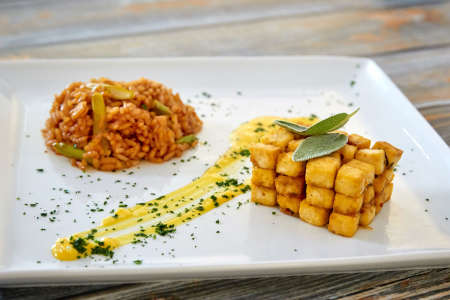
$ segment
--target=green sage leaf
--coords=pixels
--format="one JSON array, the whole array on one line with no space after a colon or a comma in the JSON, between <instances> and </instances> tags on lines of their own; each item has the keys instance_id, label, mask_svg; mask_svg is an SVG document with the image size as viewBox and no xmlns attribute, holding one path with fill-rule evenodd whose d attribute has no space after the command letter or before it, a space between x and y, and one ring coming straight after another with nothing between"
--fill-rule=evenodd
<instances>
[{"instance_id":1,"label":"green sage leaf","mask_svg":"<svg viewBox=\"0 0 450 300\"><path fill-rule=\"evenodd\" d=\"M276 124L287 129L292 132L295 133L301 134L303 132L308 129L308 127L304 127L294 123L282 120L276 120L275 119L274 124Z\"/></svg>"},{"instance_id":2,"label":"green sage leaf","mask_svg":"<svg viewBox=\"0 0 450 300\"><path fill-rule=\"evenodd\" d=\"M310 159L327 155L332 153L340 149L347 143L348 139L347 135L336 133L330 133L332 134L327 134L307 137L298 147L295 151L292 157L293 161L305 161Z\"/></svg>"},{"instance_id":3,"label":"green sage leaf","mask_svg":"<svg viewBox=\"0 0 450 300\"><path fill-rule=\"evenodd\" d=\"M334 115L315 124L308 128L305 128L294 123L288 122L289 121L276 120L274 123L285 128L297 134L305 136L311 136L322 135L327 133L338 129L345 125L352 116L356 114L359 110L359 108L350 114L345 113L341 113ZM303 130L300 128L304 128Z\"/></svg>"}]
</instances>

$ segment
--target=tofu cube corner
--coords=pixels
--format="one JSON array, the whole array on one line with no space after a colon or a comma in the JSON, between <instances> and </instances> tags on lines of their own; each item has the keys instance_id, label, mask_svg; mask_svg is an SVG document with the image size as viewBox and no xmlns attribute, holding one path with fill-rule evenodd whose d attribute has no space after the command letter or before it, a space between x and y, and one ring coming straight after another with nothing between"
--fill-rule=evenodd
<instances>
[{"instance_id":1,"label":"tofu cube corner","mask_svg":"<svg viewBox=\"0 0 450 300\"><path fill-rule=\"evenodd\" d=\"M317 207L309 204L305 201L301 201L300 203L299 216L301 219L310 224L317 226L323 226L327 224L328 223L329 215L329 210L322 208Z\"/></svg>"},{"instance_id":2,"label":"tofu cube corner","mask_svg":"<svg viewBox=\"0 0 450 300\"><path fill-rule=\"evenodd\" d=\"M275 206L276 204L276 190L251 184L251 199L253 202L267 206Z\"/></svg>"},{"instance_id":3,"label":"tofu cube corner","mask_svg":"<svg viewBox=\"0 0 450 300\"><path fill-rule=\"evenodd\" d=\"M336 192L352 197L359 197L364 191L366 184L367 177L365 173L359 169L345 164L339 170L336 177L335 190Z\"/></svg>"},{"instance_id":4,"label":"tofu cube corner","mask_svg":"<svg viewBox=\"0 0 450 300\"><path fill-rule=\"evenodd\" d=\"M393 180L395 174L392 168L388 169L386 169L382 174L376 177L373 183L374 188L376 193L381 193L386 186L387 185Z\"/></svg>"},{"instance_id":5,"label":"tofu cube corner","mask_svg":"<svg viewBox=\"0 0 450 300\"><path fill-rule=\"evenodd\" d=\"M297 148L304 140L305 139L295 139L297 140L293 140L288 143L287 147L287 151L290 152L294 152Z\"/></svg>"},{"instance_id":6,"label":"tofu cube corner","mask_svg":"<svg viewBox=\"0 0 450 300\"><path fill-rule=\"evenodd\" d=\"M251 162L255 165L260 168L267 169L275 169L277 158L280 152L280 148L276 146L261 143L257 143L250 146L250 151L251 155L250 156Z\"/></svg>"},{"instance_id":7,"label":"tofu cube corner","mask_svg":"<svg viewBox=\"0 0 450 300\"><path fill-rule=\"evenodd\" d=\"M339 235L347 237L351 237L355 234L358 229L359 225L360 215L359 213L354 215L348 215L340 214L334 211L330 216L328 227L329 231Z\"/></svg>"},{"instance_id":8,"label":"tofu cube corner","mask_svg":"<svg viewBox=\"0 0 450 300\"><path fill-rule=\"evenodd\" d=\"M351 134L348 138L348 144L356 146L359 150L360 149L370 148L371 141L368 139L362 136L355 134Z\"/></svg>"},{"instance_id":9,"label":"tofu cube corner","mask_svg":"<svg viewBox=\"0 0 450 300\"><path fill-rule=\"evenodd\" d=\"M330 189L334 187L335 177L336 179L336 174L340 166L340 161L336 158L328 156L310 159L306 164L306 173L305 177L306 181L306 184L310 184L316 186Z\"/></svg>"},{"instance_id":10,"label":"tofu cube corner","mask_svg":"<svg viewBox=\"0 0 450 300\"><path fill-rule=\"evenodd\" d=\"M283 175L279 175L275 180L275 185L277 193L287 195L302 195L304 190L305 184L305 182L304 177L292 177Z\"/></svg>"},{"instance_id":11,"label":"tofu cube corner","mask_svg":"<svg viewBox=\"0 0 450 300\"><path fill-rule=\"evenodd\" d=\"M361 210L360 215L360 219L359 224L362 226L366 226L370 225L374 218L376 214L376 209L374 204L364 204Z\"/></svg>"},{"instance_id":12,"label":"tofu cube corner","mask_svg":"<svg viewBox=\"0 0 450 300\"><path fill-rule=\"evenodd\" d=\"M275 182L275 171L271 169L265 169L254 166L252 170L252 175L251 182L256 185L265 187L270 188L274 188Z\"/></svg>"},{"instance_id":13,"label":"tofu cube corner","mask_svg":"<svg viewBox=\"0 0 450 300\"><path fill-rule=\"evenodd\" d=\"M306 197L305 201L306 201L311 205L327 209L332 209L333 205L335 194L334 190L330 189L323 188L312 186L314 185L307 185L306 190Z\"/></svg>"},{"instance_id":14,"label":"tofu cube corner","mask_svg":"<svg viewBox=\"0 0 450 300\"><path fill-rule=\"evenodd\" d=\"M391 168L395 166L401 158L403 152L402 150L395 147L389 143L384 141L379 141L374 144L372 148L375 149L380 149L384 150L386 155L387 161L387 168Z\"/></svg>"},{"instance_id":15,"label":"tofu cube corner","mask_svg":"<svg viewBox=\"0 0 450 300\"><path fill-rule=\"evenodd\" d=\"M305 172L305 162L296 162L292 160L293 152L285 152L278 155L276 170L277 173L293 177L297 177L304 174Z\"/></svg>"},{"instance_id":16,"label":"tofu cube corner","mask_svg":"<svg viewBox=\"0 0 450 300\"><path fill-rule=\"evenodd\" d=\"M294 139L294 134L285 129L285 128L278 127L274 130L269 132L261 137L261 142L265 144L268 144L273 145L279 147L283 152L286 147L290 141Z\"/></svg>"},{"instance_id":17,"label":"tofu cube corner","mask_svg":"<svg viewBox=\"0 0 450 300\"><path fill-rule=\"evenodd\" d=\"M375 167L372 165L368 163L355 159L354 159L347 163L347 165L361 170L362 171L363 171L366 176L366 185L371 184L372 184L375 178Z\"/></svg>"},{"instance_id":18,"label":"tofu cube corner","mask_svg":"<svg viewBox=\"0 0 450 300\"><path fill-rule=\"evenodd\" d=\"M347 144L337 151L341 154L343 163L346 163L354 159L357 149L357 146Z\"/></svg>"},{"instance_id":19,"label":"tofu cube corner","mask_svg":"<svg viewBox=\"0 0 450 300\"><path fill-rule=\"evenodd\" d=\"M379 175L383 173L386 165L385 151L381 149L360 149L362 150L358 150L355 156L356 159L370 164L374 166L376 175Z\"/></svg>"},{"instance_id":20,"label":"tofu cube corner","mask_svg":"<svg viewBox=\"0 0 450 300\"><path fill-rule=\"evenodd\" d=\"M351 197L338 193L336 193L333 206L333 212L337 212L337 213L349 215L358 213L361 209L363 202L363 196L355 197L356 198Z\"/></svg>"},{"instance_id":21,"label":"tofu cube corner","mask_svg":"<svg viewBox=\"0 0 450 300\"><path fill-rule=\"evenodd\" d=\"M281 209L282 208L287 209L291 211L294 215L297 215L299 211L300 201L301 203L301 197L296 195L288 195L278 194L277 197L277 202Z\"/></svg>"}]
</instances>

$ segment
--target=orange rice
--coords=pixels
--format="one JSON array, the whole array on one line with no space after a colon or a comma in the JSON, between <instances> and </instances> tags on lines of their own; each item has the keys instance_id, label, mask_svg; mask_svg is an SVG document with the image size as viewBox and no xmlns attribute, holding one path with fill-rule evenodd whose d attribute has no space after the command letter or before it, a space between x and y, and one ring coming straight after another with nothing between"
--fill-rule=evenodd
<instances>
[{"instance_id":1,"label":"orange rice","mask_svg":"<svg viewBox=\"0 0 450 300\"><path fill-rule=\"evenodd\" d=\"M72 159L72 164L84 170L89 164L98 170L109 171L123 169L136 165L142 160L153 162L163 162L175 157L180 157L183 151L196 145L196 140L192 143L176 143L183 136L194 134L201 130L202 124L193 107L182 102L179 95L160 83L143 78L129 82L117 82L104 78L90 80L90 82L100 84L93 87L82 82L73 82L58 95L55 95L49 117L42 131L47 147L55 152L54 143L62 142L84 150L83 159L79 160ZM93 115L91 100L94 91L103 94L106 110L106 129L100 134L93 135ZM123 87L134 92L134 97L126 100L113 99L105 90L102 84L106 84ZM171 111L171 115L159 115L153 110L156 100L168 107Z\"/></svg>"}]
</instances>

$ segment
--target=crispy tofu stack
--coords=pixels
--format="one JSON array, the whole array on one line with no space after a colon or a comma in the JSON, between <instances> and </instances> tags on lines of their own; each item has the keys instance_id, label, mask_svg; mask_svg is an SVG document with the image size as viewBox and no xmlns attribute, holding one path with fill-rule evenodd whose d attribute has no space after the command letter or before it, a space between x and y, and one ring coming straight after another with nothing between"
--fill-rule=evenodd
<instances>
[{"instance_id":1,"label":"crispy tofu stack","mask_svg":"<svg viewBox=\"0 0 450 300\"><path fill-rule=\"evenodd\" d=\"M253 167L251 186L252 193L251 197L252 201L263 205L274 206L278 205L283 212L293 215L298 215L300 203L304 198L305 184L305 162L295 162L291 159L293 152L302 140L294 140L294 134L283 128L279 128L263 136L260 143L255 144L250 147L251 156L250 156Z\"/></svg>"},{"instance_id":2,"label":"crispy tofu stack","mask_svg":"<svg viewBox=\"0 0 450 300\"><path fill-rule=\"evenodd\" d=\"M352 237L360 226L368 226L390 198L393 190L394 168L402 156L403 151L386 142L376 142L370 149L371 141L364 137L354 134L348 135L348 143L343 147L330 155L312 159L306 162L296 162L292 160L293 152L303 140L286 129L280 127L262 137L260 143L255 144L250 147L253 170L251 182L252 191L251 200L257 203L270 206L279 206L281 211L298 217L304 221L316 226L326 226L330 232L347 237Z\"/></svg>"}]
</instances>

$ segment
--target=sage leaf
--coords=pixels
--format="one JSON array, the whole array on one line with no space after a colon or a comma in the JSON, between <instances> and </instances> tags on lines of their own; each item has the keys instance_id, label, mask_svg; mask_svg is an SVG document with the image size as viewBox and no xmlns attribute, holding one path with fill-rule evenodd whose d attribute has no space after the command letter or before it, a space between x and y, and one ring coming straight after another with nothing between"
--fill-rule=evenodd
<instances>
[{"instance_id":1,"label":"sage leaf","mask_svg":"<svg viewBox=\"0 0 450 300\"><path fill-rule=\"evenodd\" d=\"M340 149L347 143L348 139L347 135L336 133L327 134L307 137L297 148L292 156L292 160L297 162L300 161L305 161L310 159L327 155L332 153Z\"/></svg>"},{"instance_id":2,"label":"sage leaf","mask_svg":"<svg viewBox=\"0 0 450 300\"><path fill-rule=\"evenodd\" d=\"M294 123L282 120L275 120L274 123L275 124L285 128L294 133L300 134L306 130L308 129L308 127L304 127Z\"/></svg>"},{"instance_id":3,"label":"sage leaf","mask_svg":"<svg viewBox=\"0 0 450 300\"><path fill-rule=\"evenodd\" d=\"M274 123L291 131L297 134L305 136L311 136L322 135L327 133L338 129L345 125L352 116L356 114L359 110L359 108L350 114L345 113L341 113L334 115L315 124L308 128L303 127L291 122L279 120L276 120Z\"/></svg>"}]
</instances>

